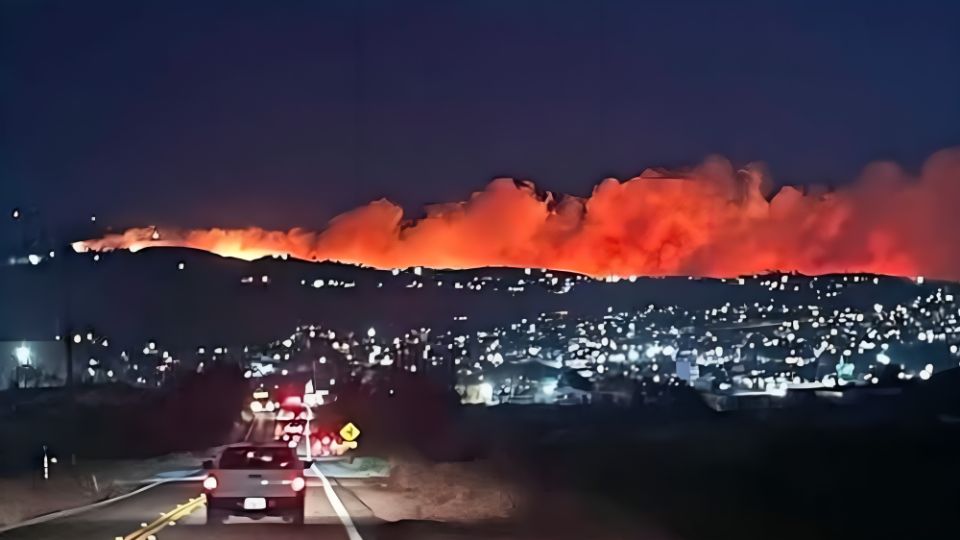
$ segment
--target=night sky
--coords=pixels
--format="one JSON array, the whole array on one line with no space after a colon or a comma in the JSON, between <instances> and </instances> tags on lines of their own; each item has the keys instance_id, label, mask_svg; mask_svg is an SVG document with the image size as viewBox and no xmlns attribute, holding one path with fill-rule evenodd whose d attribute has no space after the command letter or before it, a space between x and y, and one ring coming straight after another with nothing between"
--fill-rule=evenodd
<instances>
[{"instance_id":1,"label":"night sky","mask_svg":"<svg viewBox=\"0 0 960 540\"><path fill-rule=\"evenodd\" d=\"M844 183L872 159L891 158L916 168L931 152L960 142L960 2L804 2L425 1L63 1L0 1L0 199L5 207L35 208L45 225L69 237L96 212L99 227L133 225L319 227L336 214L380 196L399 202L414 216L423 203L462 199L498 174L534 179L541 188L584 195L604 176L628 177L648 166L690 165L715 152L741 164L765 160L779 183Z\"/></svg>"}]
</instances>

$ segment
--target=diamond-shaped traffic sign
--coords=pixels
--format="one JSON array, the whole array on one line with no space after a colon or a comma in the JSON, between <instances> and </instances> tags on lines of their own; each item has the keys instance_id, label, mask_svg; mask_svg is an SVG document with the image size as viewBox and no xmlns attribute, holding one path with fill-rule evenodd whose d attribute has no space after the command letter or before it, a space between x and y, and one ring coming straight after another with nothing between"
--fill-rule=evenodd
<instances>
[{"instance_id":1,"label":"diamond-shaped traffic sign","mask_svg":"<svg viewBox=\"0 0 960 540\"><path fill-rule=\"evenodd\" d=\"M360 430L351 422L349 422L342 427L339 433L343 440L350 442L356 440L360 434Z\"/></svg>"}]
</instances>

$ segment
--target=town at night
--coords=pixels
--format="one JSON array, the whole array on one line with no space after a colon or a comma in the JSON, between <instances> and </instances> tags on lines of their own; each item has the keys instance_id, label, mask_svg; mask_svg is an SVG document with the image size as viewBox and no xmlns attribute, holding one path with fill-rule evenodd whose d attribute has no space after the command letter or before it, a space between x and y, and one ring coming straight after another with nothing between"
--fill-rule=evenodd
<instances>
[{"instance_id":1,"label":"town at night","mask_svg":"<svg viewBox=\"0 0 960 540\"><path fill-rule=\"evenodd\" d=\"M0 0L0 539L152 540L227 539L659 539L956 539L960 437L960 70L960 8L948 1L895 2L513 1L354 0L349 2Z\"/></svg>"}]
</instances>

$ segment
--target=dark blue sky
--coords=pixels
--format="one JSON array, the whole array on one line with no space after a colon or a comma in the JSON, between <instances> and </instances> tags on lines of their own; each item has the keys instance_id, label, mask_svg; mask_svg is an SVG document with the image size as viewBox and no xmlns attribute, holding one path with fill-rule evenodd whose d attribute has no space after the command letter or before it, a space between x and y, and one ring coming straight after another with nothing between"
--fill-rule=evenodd
<instances>
[{"instance_id":1,"label":"dark blue sky","mask_svg":"<svg viewBox=\"0 0 960 540\"><path fill-rule=\"evenodd\" d=\"M767 2L715 1L370 1L45 1L0 1L0 200L7 206L35 207L57 228L96 213L101 225L163 224L189 226L319 226L335 214L383 195L416 212L422 203L460 199L498 174L533 178L542 188L585 195L605 175L630 176L647 166L690 164L713 152L727 155L738 164L763 159L780 182L845 182L871 159L892 158L914 168L935 149L960 144L960 2L901 1Z\"/></svg>"}]
</instances>

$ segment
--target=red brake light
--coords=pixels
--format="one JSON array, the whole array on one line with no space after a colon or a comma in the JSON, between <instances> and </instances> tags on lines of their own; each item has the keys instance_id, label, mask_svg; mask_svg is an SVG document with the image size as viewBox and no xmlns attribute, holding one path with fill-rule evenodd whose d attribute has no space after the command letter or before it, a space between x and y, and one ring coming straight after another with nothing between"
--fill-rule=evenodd
<instances>
[{"instance_id":1,"label":"red brake light","mask_svg":"<svg viewBox=\"0 0 960 540\"><path fill-rule=\"evenodd\" d=\"M321 439L321 444L325 445L329 445L332 442L330 437L328 435L324 435Z\"/></svg>"},{"instance_id":2,"label":"red brake light","mask_svg":"<svg viewBox=\"0 0 960 540\"><path fill-rule=\"evenodd\" d=\"M296 477L291 483L291 488L296 492L302 491L305 487L305 479L302 477Z\"/></svg>"},{"instance_id":3,"label":"red brake light","mask_svg":"<svg viewBox=\"0 0 960 540\"><path fill-rule=\"evenodd\" d=\"M208 491L212 491L216 489L218 485L217 477L211 475L206 477L203 481L203 488Z\"/></svg>"}]
</instances>

